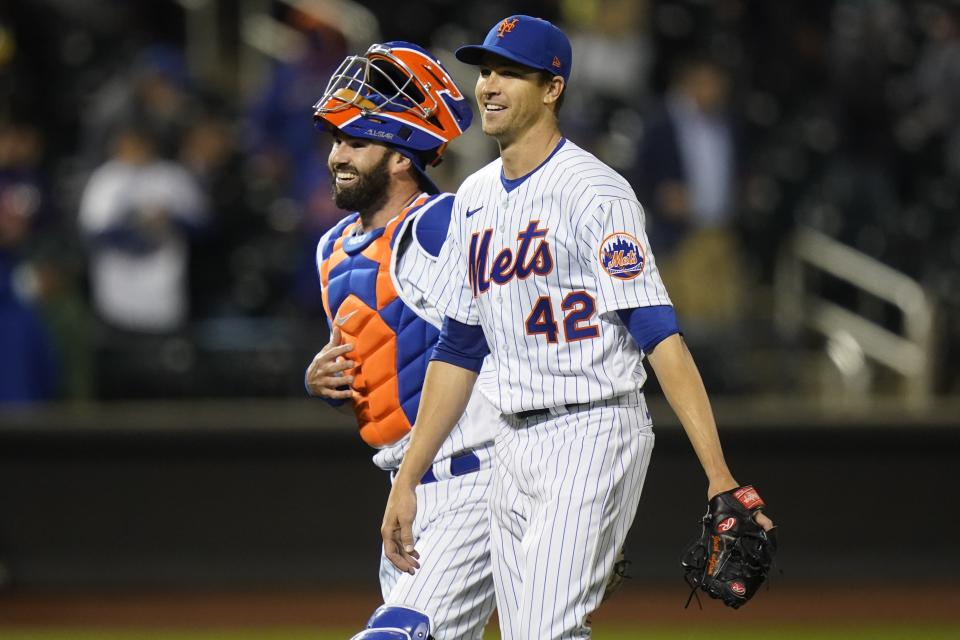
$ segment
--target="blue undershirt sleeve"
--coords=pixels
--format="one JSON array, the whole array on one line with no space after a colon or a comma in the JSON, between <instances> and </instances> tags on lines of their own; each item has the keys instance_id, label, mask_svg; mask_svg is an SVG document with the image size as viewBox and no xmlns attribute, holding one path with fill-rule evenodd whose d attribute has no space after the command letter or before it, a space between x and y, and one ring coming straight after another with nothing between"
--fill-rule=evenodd
<instances>
[{"instance_id":1,"label":"blue undershirt sleeve","mask_svg":"<svg viewBox=\"0 0 960 640\"><path fill-rule=\"evenodd\" d=\"M462 323L448 317L444 319L438 342L431 359L446 362L476 372L480 371L483 360L490 352L486 339L481 326Z\"/></svg>"},{"instance_id":2,"label":"blue undershirt sleeve","mask_svg":"<svg viewBox=\"0 0 960 640\"><path fill-rule=\"evenodd\" d=\"M669 305L651 306L618 310L617 313L637 343L645 353L649 353L663 340L671 335L680 333L674 308Z\"/></svg>"}]
</instances>

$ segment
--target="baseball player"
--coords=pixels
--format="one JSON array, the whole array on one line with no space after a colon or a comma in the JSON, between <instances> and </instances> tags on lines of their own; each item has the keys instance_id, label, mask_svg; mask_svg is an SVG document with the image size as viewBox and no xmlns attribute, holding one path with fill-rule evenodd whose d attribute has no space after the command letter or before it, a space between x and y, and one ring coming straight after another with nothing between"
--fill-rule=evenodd
<instances>
[{"instance_id":1,"label":"baseball player","mask_svg":"<svg viewBox=\"0 0 960 640\"><path fill-rule=\"evenodd\" d=\"M438 163L447 144L467 129L473 117L468 103L439 61L418 46L403 41L372 45L365 55L345 58L315 106L315 121L332 134L333 142L328 162L337 206L354 211L331 229L317 245L317 264L322 287L322 300L331 329L330 341L315 357L305 373L308 392L354 412L362 440L378 449L373 462L384 471L395 472L404 454L417 411L425 368L438 336L443 316L425 299L425 292L438 276L436 260L448 230L453 194L441 194L425 173L425 166ZM419 572L402 572L382 556L379 577L385 603L356 638L379 640L395 639L398 628L438 639L480 638L495 605L489 554L487 495L491 477L492 442L497 430L498 412L479 394L475 394L430 463L424 466L415 491L422 510L412 527L426 556Z\"/></svg>"},{"instance_id":2,"label":"baseball player","mask_svg":"<svg viewBox=\"0 0 960 640\"><path fill-rule=\"evenodd\" d=\"M568 39L556 26L537 18L516 14L494 25L481 45L461 47L457 59L479 67L476 94L484 132L499 142L500 157L466 179L456 194L448 236L438 259L447 278L438 279L430 294L445 314L440 340L427 372L413 439L394 481L381 529L386 556L403 571L425 566L430 559L411 526L420 507L414 487L469 400L485 355L491 354L498 374L495 379L480 378L477 386L504 413L504 424L497 438L491 504L491 549L502 637L509 639L589 638L588 615L599 605L608 576L635 514L655 438L642 390L647 356L707 475L707 497L738 487L725 462L706 393L696 367L682 339L644 229L644 212L626 180L561 134L556 120L573 59ZM773 524L762 514L757 517L765 528Z\"/></svg>"}]
</instances>

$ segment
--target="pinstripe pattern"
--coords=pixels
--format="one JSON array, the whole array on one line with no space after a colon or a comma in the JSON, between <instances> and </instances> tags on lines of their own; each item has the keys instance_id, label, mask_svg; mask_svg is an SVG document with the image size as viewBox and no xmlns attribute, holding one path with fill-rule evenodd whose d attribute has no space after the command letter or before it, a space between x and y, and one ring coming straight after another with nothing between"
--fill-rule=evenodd
<instances>
[{"instance_id":1,"label":"pinstripe pattern","mask_svg":"<svg viewBox=\"0 0 960 640\"><path fill-rule=\"evenodd\" d=\"M615 313L617 309L670 304L644 230L644 212L628 183L614 171L567 140L553 156L515 188L508 192L501 180L501 160L496 160L467 179L457 194L447 241L438 259L439 271L427 295L439 310L458 321L482 326L500 376L481 381L481 391L506 414L614 397L641 388L646 374L641 364L642 354ZM470 281L467 258L474 235L492 231L486 276L496 255L507 248L518 253L518 233L538 221L538 229L549 229L546 238L554 264L550 273L496 283L475 297ZM646 261L639 276L626 281L609 276L597 256L605 239L616 233L628 234L640 243ZM578 326L596 326L597 338L566 340L562 302L572 292L583 292L595 302L595 312ZM560 339L549 343L543 335L529 335L525 323L538 299L548 296Z\"/></svg>"},{"instance_id":2,"label":"pinstripe pattern","mask_svg":"<svg viewBox=\"0 0 960 640\"><path fill-rule=\"evenodd\" d=\"M380 579L385 603L406 606L430 613L433 636L438 640L481 639L483 630L494 608L493 586L489 552L489 516L487 498L492 472L489 466L477 472L417 487L418 511L413 531L421 558L421 567L414 576L401 572L381 553Z\"/></svg>"},{"instance_id":3,"label":"pinstripe pattern","mask_svg":"<svg viewBox=\"0 0 960 640\"><path fill-rule=\"evenodd\" d=\"M437 481L417 488L419 510L413 526L417 547L421 554L421 568L414 576L399 572L381 553L380 580L385 603L408 606L427 613L430 618L434 637L439 640L479 639L493 610L495 602L489 550L489 519L488 496L492 471L493 441L500 424L499 411L477 391L472 395L466 411L438 452L433 467ZM427 284L437 277L438 262L417 242L414 230L419 217L433 206L450 206L452 194L440 194L419 209L410 213L397 233L390 271L394 286L400 298L420 319L438 328L443 318L426 297ZM452 478L449 471L449 457L471 448L481 460L481 471ZM385 470L397 469L409 445L409 435L396 443L379 450L373 458L375 464ZM480 378L495 376L489 358Z\"/></svg>"},{"instance_id":4,"label":"pinstripe pattern","mask_svg":"<svg viewBox=\"0 0 960 640\"><path fill-rule=\"evenodd\" d=\"M502 636L507 640L548 640L591 637L585 618L599 605L608 575L634 517L653 447L652 425L641 390L645 379L641 351L616 314L618 309L670 304L645 233L644 212L627 182L609 167L567 140L524 180L503 182L500 159L467 178L457 194L435 281L425 295L445 315L483 328L497 371L497 378L480 380L480 389L507 417L495 444L496 459L491 497L491 551ZM519 420L510 414L537 409L551 409L542 419ZM591 404L569 413L567 404Z\"/></svg>"},{"instance_id":5,"label":"pinstripe pattern","mask_svg":"<svg viewBox=\"0 0 960 640\"><path fill-rule=\"evenodd\" d=\"M617 552L621 548L634 517L654 445L652 426L643 396L638 392L613 405L538 420L514 421L503 431L495 446L497 471L491 492L492 557L501 630L504 640L590 638L586 617L598 607Z\"/></svg>"},{"instance_id":6,"label":"pinstripe pattern","mask_svg":"<svg viewBox=\"0 0 960 640\"><path fill-rule=\"evenodd\" d=\"M424 206L407 217L397 233L391 273L395 287L405 303L410 307L423 319L439 329L442 325L443 316L427 298L426 293L431 287L432 281L436 278L437 258L431 254L416 241L415 228L424 214L434 207L451 207L454 194L445 193L439 195Z\"/></svg>"}]
</instances>

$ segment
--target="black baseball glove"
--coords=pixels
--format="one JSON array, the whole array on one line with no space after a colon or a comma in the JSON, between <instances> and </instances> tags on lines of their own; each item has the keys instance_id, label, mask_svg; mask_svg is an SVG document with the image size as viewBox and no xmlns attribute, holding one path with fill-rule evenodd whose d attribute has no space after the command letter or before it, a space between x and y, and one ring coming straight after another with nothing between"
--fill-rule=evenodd
<instances>
[{"instance_id":1,"label":"black baseball glove","mask_svg":"<svg viewBox=\"0 0 960 640\"><path fill-rule=\"evenodd\" d=\"M625 558L625 553L622 547L616 558L610 575L605 585L605 589L601 600L601 604L605 602L617 592L618 592L623 584L624 580L632 577L627 574L628 567L631 562ZM587 616L587 622L588 626L592 625L591 616Z\"/></svg>"},{"instance_id":2,"label":"black baseball glove","mask_svg":"<svg viewBox=\"0 0 960 640\"><path fill-rule=\"evenodd\" d=\"M628 567L631 562L625 558L625 554L623 549L621 549L615 560L611 574L605 586L605 590L600 602L605 602L612 596L619 591L623 584L624 580L630 577L627 573Z\"/></svg>"},{"instance_id":3,"label":"black baseball glove","mask_svg":"<svg viewBox=\"0 0 960 640\"><path fill-rule=\"evenodd\" d=\"M753 596L769 574L777 547L774 530L765 531L755 522L754 515L766 505L753 487L748 485L721 493L710 500L708 510L701 522L701 532L698 538L685 549L681 561L685 579L691 588L691 599L699 587L713 598L721 599L728 607L739 608Z\"/></svg>"}]
</instances>

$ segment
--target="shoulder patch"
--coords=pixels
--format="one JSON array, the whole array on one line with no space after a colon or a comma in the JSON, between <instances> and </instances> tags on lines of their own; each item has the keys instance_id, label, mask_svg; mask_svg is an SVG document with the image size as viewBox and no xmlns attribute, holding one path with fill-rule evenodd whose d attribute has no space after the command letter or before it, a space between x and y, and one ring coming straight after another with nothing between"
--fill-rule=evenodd
<instances>
[{"instance_id":1,"label":"shoulder patch","mask_svg":"<svg viewBox=\"0 0 960 640\"><path fill-rule=\"evenodd\" d=\"M428 253L435 258L439 256L441 248L447 236L454 198L451 194L443 194L434 201L427 204L414 222L414 234L419 245Z\"/></svg>"},{"instance_id":2,"label":"shoulder patch","mask_svg":"<svg viewBox=\"0 0 960 640\"><path fill-rule=\"evenodd\" d=\"M612 277L621 280L630 280L636 278L643 271L646 261L645 252L640 242L630 234L623 232L616 232L607 236L601 243L598 255L599 261L605 272Z\"/></svg>"}]
</instances>

